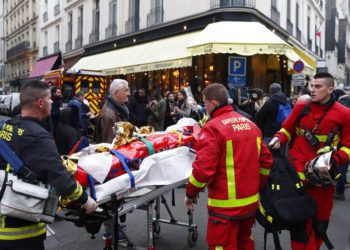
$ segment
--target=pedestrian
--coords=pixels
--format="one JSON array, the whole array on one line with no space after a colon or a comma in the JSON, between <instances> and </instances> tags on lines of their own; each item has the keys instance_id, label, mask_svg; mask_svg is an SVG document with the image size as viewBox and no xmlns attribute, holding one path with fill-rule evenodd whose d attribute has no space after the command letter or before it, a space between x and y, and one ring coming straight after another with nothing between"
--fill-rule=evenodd
<instances>
[{"instance_id":1,"label":"pedestrian","mask_svg":"<svg viewBox=\"0 0 350 250\"><path fill-rule=\"evenodd\" d=\"M164 124L166 109L166 100L163 98L162 93L160 88L158 88L154 91L154 95L156 102L157 100L158 106L158 121L160 129L161 130L165 129L164 128Z\"/></svg>"},{"instance_id":2,"label":"pedestrian","mask_svg":"<svg viewBox=\"0 0 350 250\"><path fill-rule=\"evenodd\" d=\"M129 112L128 108L126 104L128 101L130 94L129 84L126 80L122 79L114 79L110 86L110 95L107 99L101 111L96 123L95 133L94 137L96 142L112 143L113 139L115 138L114 127L115 123L123 121L129 121ZM105 241L106 246L109 245L112 238L112 220L108 220L104 222L105 232L103 238ZM126 240L124 233L119 232L119 241ZM122 229L126 229L126 224L121 224L118 226Z\"/></svg>"},{"instance_id":3,"label":"pedestrian","mask_svg":"<svg viewBox=\"0 0 350 250\"><path fill-rule=\"evenodd\" d=\"M62 107L62 94L61 89L55 86L51 88L51 94L52 104L51 113L51 117L53 128L54 134L56 129L56 128L60 120L60 111Z\"/></svg>"},{"instance_id":4,"label":"pedestrian","mask_svg":"<svg viewBox=\"0 0 350 250\"><path fill-rule=\"evenodd\" d=\"M140 89L136 91L128 104L129 114L130 118L129 119L130 123L138 127L146 126L148 121L147 112L147 103L148 103L146 94L144 89Z\"/></svg>"},{"instance_id":5,"label":"pedestrian","mask_svg":"<svg viewBox=\"0 0 350 250\"><path fill-rule=\"evenodd\" d=\"M187 208L193 210L193 200L207 185L208 189L208 214L207 241L210 249L241 249L254 250L254 242L251 236L251 230L255 221L255 215L259 198L259 190L265 182L272 164L272 156L264 142L260 131L256 125L246 118L233 111L232 107L228 103L229 93L222 84L214 83L207 86L203 91L203 98L206 110L211 118L202 128L197 147L197 155L193 165L193 169L186 190L185 204Z\"/></svg>"},{"instance_id":6,"label":"pedestrian","mask_svg":"<svg viewBox=\"0 0 350 250\"><path fill-rule=\"evenodd\" d=\"M60 117L60 121L56 128L55 137L55 142L57 147L60 154L61 155L68 155L80 139L81 135L79 131L78 122L73 120L79 118L75 115L73 115L72 108L70 107L66 107L61 110Z\"/></svg>"},{"instance_id":7,"label":"pedestrian","mask_svg":"<svg viewBox=\"0 0 350 250\"><path fill-rule=\"evenodd\" d=\"M190 117L191 111L191 107L189 103L188 103L186 91L183 89L181 89L178 93L178 99L177 104L174 109L174 110L176 114L176 119L177 121L182 118L185 117Z\"/></svg>"},{"instance_id":8,"label":"pedestrian","mask_svg":"<svg viewBox=\"0 0 350 250\"><path fill-rule=\"evenodd\" d=\"M270 96L268 100L264 104L258 112L254 115L254 121L258 126L261 130L265 141L265 143L269 143L275 133L281 128L281 124L278 124L276 121L278 115L279 109L279 105L286 105L288 102L286 95L282 91L281 85L277 83L272 83L269 88Z\"/></svg>"},{"instance_id":9,"label":"pedestrian","mask_svg":"<svg viewBox=\"0 0 350 250\"><path fill-rule=\"evenodd\" d=\"M332 153L330 165L323 168L319 171L327 173L327 168L331 169L330 174L341 165L348 164L350 151L350 110L344 106L336 102L332 94L334 89L334 78L328 73L317 73L311 82L311 101L298 101L295 106L290 115L283 124L281 129L276 134L269 144L274 150L280 148L281 144L285 144L290 140L294 141L288 153L290 161L298 173L300 178L305 182L306 190L315 201L317 205L317 213L313 220L308 220L305 224L301 224L297 227L291 229L291 246L293 250L306 249L320 249L323 242L328 243L327 230L333 205L333 198L334 188L330 181L326 183L322 181L322 185L312 185L313 181L308 181L304 173L304 166L311 160L318 156L318 152L320 149L325 152L327 144L332 143L337 149Z\"/></svg>"},{"instance_id":10,"label":"pedestrian","mask_svg":"<svg viewBox=\"0 0 350 250\"><path fill-rule=\"evenodd\" d=\"M164 129L165 129L170 126L175 124L176 122L176 114L174 110L175 104L175 97L173 92L168 92L168 94L166 96L166 109L164 123Z\"/></svg>"},{"instance_id":11,"label":"pedestrian","mask_svg":"<svg viewBox=\"0 0 350 250\"><path fill-rule=\"evenodd\" d=\"M121 121L129 121L129 111L126 105L130 94L129 86L127 81L122 79L114 79L110 86L110 95L107 99L103 107L97 120L95 130L97 142L101 142L112 143L114 136L113 128L115 123Z\"/></svg>"},{"instance_id":12,"label":"pedestrian","mask_svg":"<svg viewBox=\"0 0 350 250\"><path fill-rule=\"evenodd\" d=\"M161 129L159 119L159 105L157 101L156 100L152 100L149 105L147 110L148 114L148 125L153 127L155 131L160 131Z\"/></svg>"},{"instance_id":13,"label":"pedestrian","mask_svg":"<svg viewBox=\"0 0 350 250\"><path fill-rule=\"evenodd\" d=\"M39 175L41 181L54 187L58 194L75 202L82 204L87 213L93 212L97 207L97 203L86 194L80 185L62 164L60 156L55 145L52 135L42 126L41 122L50 115L52 102L49 88L45 82L34 80L28 82L21 87L21 94L20 98L21 106L21 115L11 119L3 126L1 131L0 136L29 169L35 172ZM7 250L18 249L30 249L35 250L44 249L44 241L46 237L46 228L44 223L33 222L11 217L2 217L0 235L0 249ZM2 169L6 169L6 162L1 158L0 165Z\"/></svg>"}]
</instances>

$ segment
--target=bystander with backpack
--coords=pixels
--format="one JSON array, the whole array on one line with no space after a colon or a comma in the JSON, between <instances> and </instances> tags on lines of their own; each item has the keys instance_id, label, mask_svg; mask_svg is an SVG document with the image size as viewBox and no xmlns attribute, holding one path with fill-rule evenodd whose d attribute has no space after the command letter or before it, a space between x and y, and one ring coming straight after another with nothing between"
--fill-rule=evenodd
<instances>
[{"instance_id":1,"label":"bystander with backpack","mask_svg":"<svg viewBox=\"0 0 350 250\"><path fill-rule=\"evenodd\" d=\"M274 134L280 129L282 124L287 117L291 112L291 106L288 101L286 96L281 89L281 85L277 83L272 83L269 89L270 95L268 100L264 104L261 108L256 114L254 118L255 122L262 131L263 136L266 144L270 142Z\"/></svg>"}]
</instances>

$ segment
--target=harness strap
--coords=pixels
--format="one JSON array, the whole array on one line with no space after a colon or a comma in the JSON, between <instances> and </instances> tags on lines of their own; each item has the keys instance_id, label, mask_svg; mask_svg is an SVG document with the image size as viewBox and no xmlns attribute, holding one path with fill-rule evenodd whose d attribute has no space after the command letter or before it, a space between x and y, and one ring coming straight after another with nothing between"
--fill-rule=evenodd
<instances>
[{"instance_id":1,"label":"harness strap","mask_svg":"<svg viewBox=\"0 0 350 250\"><path fill-rule=\"evenodd\" d=\"M119 152L116 150L112 149L110 152L114 154L120 161L124 169L128 174L130 178L131 188L135 188L135 183L134 176L131 172L127 164L130 160L123 154Z\"/></svg>"},{"instance_id":2,"label":"harness strap","mask_svg":"<svg viewBox=\"0 0 350 250\"><path fill-rule=\"evenodd\" d=\"M155 153L155 152L153 144L148 140L145 138L141 136L139 136L138 139L145 143L145 144L147 148L147 150L150 156L151 155Z\"/></svg>"}]
</instances>

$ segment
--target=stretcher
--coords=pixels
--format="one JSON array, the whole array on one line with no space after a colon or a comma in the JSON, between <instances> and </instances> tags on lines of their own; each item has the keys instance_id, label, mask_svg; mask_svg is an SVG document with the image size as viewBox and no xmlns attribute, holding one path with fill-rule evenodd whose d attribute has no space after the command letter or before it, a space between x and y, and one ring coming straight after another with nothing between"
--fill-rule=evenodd
<instances>
[{"instance_id":1,"label":"stretcher","mask_svg":"<svg viewBox=\"0 0 350 250\"><path fill-rule=\"evenodd\" d=\"M88 216L79 209L65 208L63 218L68 221L74 222L77 226L83 227L94 237L99 231L103 222L108 220L112 220L112 240L106 240L104 250L116 249L120 246L135 249L146 249L150 250L155 249L155 235L160 233L160 224L163 223L188 228L188 234L187 241L190 246L194 246L198 236L197 226L194 224L192 211L188 211L188 222L180 222L174 216L164 195L175 190L174 189L182 187L186 184L189 175L188 171L178 171L176 178L173 176L167 178L167 169L170 169L175 164L179 164L179 162L170 163L170 165L163 169L158 165L163 163L161 155L166 155L172 152L166 151L149 157L151 158L141 163L143 164L148 162L153 166L148 168L146 167L140 169L149 169L143 173L137 172L134 175L136 184L135 188L122 188L115 184L126 183L124 178L129 179L127 174L113 179L113 185L107 185L96 190L97 201L99 205L99 211L93 213ZM146 210L147 220L147 230L148 244L147 248L141 248L134 245L124 231L119 228L119 219L136 209L142 209ZM169 221L161 218L160 209L162 203L170 217ZM191 168L191 162L194 158L191 154L185 153L191 157L186 163L185 170ZM120 232L126 237L126 243L118 243ZM106 194L106 190L110 190L111 186L115 187L118 191ZM186 149L176 148L173 152L178 155ZM155 166L157 171L152 170ZM155 206L155 215L153 210Z\"/></svg>"}]
</instances>

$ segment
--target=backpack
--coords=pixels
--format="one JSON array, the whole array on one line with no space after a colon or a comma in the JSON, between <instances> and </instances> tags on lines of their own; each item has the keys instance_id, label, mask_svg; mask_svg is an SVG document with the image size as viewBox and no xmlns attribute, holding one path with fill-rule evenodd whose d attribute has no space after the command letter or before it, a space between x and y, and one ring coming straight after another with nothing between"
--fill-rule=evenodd
<instances>
[{"instance_id":1,"label":"backpack","mask_svg":"<svg viewBox=\"0 0 350 250\"><path fill-rule=\"evenodd\" d=\"M281 249L278 233L282 230L290 230L295 225L314 217L316 213L316 203L307 193L297 173L285 156L280 154L279 151L273 151L274 165L270 171L270 175L264 188L261 190L260 195L259 207L256 214L257 221L265 228L264 241L264 249L266 249L266 241L267 233L272 233L276 249Z\"/></svg>"},{"instance_id":2,"label":"backpack","mask_svg":"<svg viewBox=\"0 0 350 250\"><path fill-rule=\"evenodd\" d=\"M286 104L279 104L278 106L278 110L275 122L273 122L273 127L277 128L278 129L280 128L282 124L286 119L289 115L291 113L292 109L289 103L284 103Z\"/></svg>"}]
</instances>

